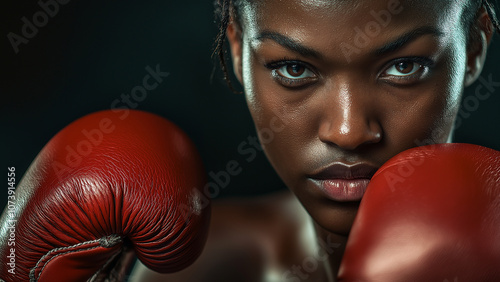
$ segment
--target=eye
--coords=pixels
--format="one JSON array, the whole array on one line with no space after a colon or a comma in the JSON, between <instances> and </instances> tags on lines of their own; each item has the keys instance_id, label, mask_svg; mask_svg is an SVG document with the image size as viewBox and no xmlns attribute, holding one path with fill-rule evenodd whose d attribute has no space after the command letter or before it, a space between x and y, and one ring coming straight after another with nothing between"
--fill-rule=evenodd
<instances>
[{"instance_id":1,"label":"eye","mask_svg":"<svg viewBox=\"0 0 500 282\"><path fill-rule=\"evenodd\" d=\"M291 63L293 64L286 64L277 69L276 70L277 74L284 77L288 79L301 79L306 78L315 77L315 74L303 65L295 63Z\"/></svg>"},{"instance_id":2,"label":"eye","mask_svg":"<svg viewBox=\"0 0 500 282\"><path fill-rule=\"evenodd\" d=\"M431 76L435 66L435 62L431 58L423 57L407 57L394 60L387 64L387 66L384 71L380 74L379 78L388 83L396 86L397 85L403 86L404 85L409 85L420 82L427 78L431 77Z\"/></svg>"},{"instance_id":3,"label":"eye","mask_svg":"<svg viewBox=\"0 0 500 282\"><path fill-rule=\"evenodd\" d=\"M385 72L386 75L395 76L409 76L414 74L420 71L423 67L422 65L416 62L411 61L407 60L409 61L401 61L389 67Z\"/></svg>"},{"instance_id":4,"label":"eye","mask_svg":"<svg viewBox=\"0 0 500 282\"><path fill-rule=\"evenodd\" d=\"M264 65L269 69L274 80L283 86L290 88L299 88L307 86L317 81L318 77L317 75L308 64L301 61L283 59L283 60L272 62Z\"/></svg>"}]
</instances>

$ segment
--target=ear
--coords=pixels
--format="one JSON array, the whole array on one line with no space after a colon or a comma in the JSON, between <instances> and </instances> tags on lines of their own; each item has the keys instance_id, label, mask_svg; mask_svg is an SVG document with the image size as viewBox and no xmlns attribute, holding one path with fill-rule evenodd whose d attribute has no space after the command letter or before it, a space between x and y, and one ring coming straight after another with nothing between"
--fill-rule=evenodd
<instances>
[{"instance_id":1,"label":"ear","mask_svg":"<svg viewBox=\"0 0 500 282\"><path fill-rule=\"evenodd\" d=\"M478 13L476 20L472 29L468 45L467 56L467 70L465 78L465 86L469 86L474 83L481 73L486 59L487 51L489 44L491 41L494 31L492 22L488 13L483 6Z\"/></svg>"},{"instance_id":2,"label":"ear","mask_svg":"<svg viewBox=\"0 0 500 282\"><path fill-rule=\"evenodd\" d=\"M230 45L231 56L232 58L233 68L235 75L241 84L243 84L242 75L242 34L240 29L238 25L237 25L232 19L228 25L226 34Z\"/></svg>"}]
</instances>

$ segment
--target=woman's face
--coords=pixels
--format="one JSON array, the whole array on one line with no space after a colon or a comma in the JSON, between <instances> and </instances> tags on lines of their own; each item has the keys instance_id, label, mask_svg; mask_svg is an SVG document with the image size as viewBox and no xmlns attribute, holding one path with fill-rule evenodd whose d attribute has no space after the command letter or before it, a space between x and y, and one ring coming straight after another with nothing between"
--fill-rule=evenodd
<instances>
[{"instance_id":1,"label":"woman's face","mask_svg":"<svg viewBox=\"0 0 500 282\"><path fill-rule=\"evenodd\" d=\"M468 58L465 33L461 23L464 1L437 1L371 0L367 1L301 0L265 0L245 5L240 11L241 35L236 25L231 25L228 32L236 73L243 85L247 102L266 155L287 186L293 191L316 222L330 232L345 234L349 231L360 200L373 173L387 160L402 151L419 145L445 142L449 139L465 83L469 83L467 74Z\"/></svg>"}]
</instances>

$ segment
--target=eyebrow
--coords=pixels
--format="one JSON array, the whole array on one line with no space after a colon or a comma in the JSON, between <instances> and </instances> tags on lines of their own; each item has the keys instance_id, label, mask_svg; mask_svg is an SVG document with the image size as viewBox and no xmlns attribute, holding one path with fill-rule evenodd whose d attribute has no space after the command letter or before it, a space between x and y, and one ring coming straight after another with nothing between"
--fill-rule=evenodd
<instances>
[{"instance_id":1,"label":"eyebrow","mask_svg":"<svg viewBox=\"0 0 500 282\"><path fill-rule=\"evenodd\" d=\"M372 53L379 56L394 52L400 49L412 41L424 35L432 35L436 37L440 37L444 35L442 31L430 26L424 26L415 29L404 34L396 39L385 45L376 49Z\"/></svg>"},{"instance_id":2,"label":"eyebrow","mask_svg":"<svg viewBox=\"0 0 500 282\"><path fill-rule=\"evenodd\" d=\"M319 52L315 50L305 46L293 39L277 32L269 31L262 31L255 39L262 41L265 39L269 39L274 41L280 45L294 52L306 57L320 58L323 56Z\"/></svg>"},{"instance_id":3,"label":"eyebrow","mask_svg":"<svg viewBox=\"0 0 500 282\"><path fill-rule=\"evenodd\" d=\"M429 26L422 26L406 33L387 44L386 44L372 52L375 55L380 56L399 50L407 44L421 36L429 34L438 37L442 36L445 34L436 28ZM306 57L311 57L319 59L323 57L320 52L308 47L289 37L280 33L271 31L263 31L254 39L261 41L269 39L274 41L287 49Z\"/></svg>"}]
</instances>

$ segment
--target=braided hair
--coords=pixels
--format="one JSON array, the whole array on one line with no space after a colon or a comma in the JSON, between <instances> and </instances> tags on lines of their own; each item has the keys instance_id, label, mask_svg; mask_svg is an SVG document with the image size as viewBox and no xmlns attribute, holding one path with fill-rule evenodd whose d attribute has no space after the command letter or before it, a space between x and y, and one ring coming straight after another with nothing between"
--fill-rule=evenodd
<instances>
[{"instance_id":1,"label":"braided hair","mask_svg":"<svg viewBox=\"0 0 500 282\"><path fill-rule=\"evenodd\" d=\"M224 79L232 91L236 92L232 86L227 67L227 61L225 48L226 36L226 31L231 19L232 18L238 22L238 11L242 4L246 0L215 0L214 4L215 6L215 13L219 20L219 30L214 45L213 56L217 56L220 64ZM476 18L477 13L482 6L488 13L494 28L500 34L500 23L495 11L495 9L498 5L494 2L497 0L471 0L467 5L464 15L464 24L470 31L468 35L469 36L468 41L476 39L473 35L478 33L473 31L474 26L473 24Z\"/></svg>"}]
</instances>

